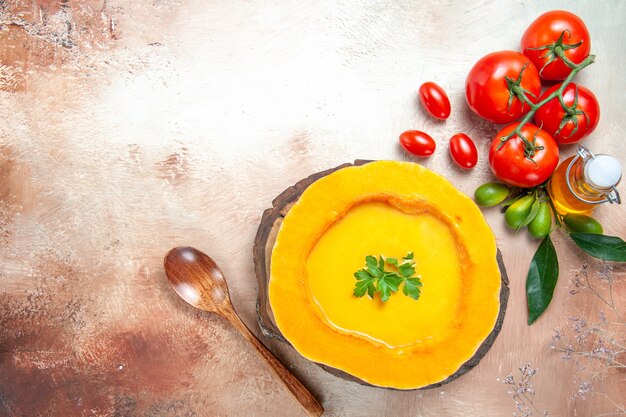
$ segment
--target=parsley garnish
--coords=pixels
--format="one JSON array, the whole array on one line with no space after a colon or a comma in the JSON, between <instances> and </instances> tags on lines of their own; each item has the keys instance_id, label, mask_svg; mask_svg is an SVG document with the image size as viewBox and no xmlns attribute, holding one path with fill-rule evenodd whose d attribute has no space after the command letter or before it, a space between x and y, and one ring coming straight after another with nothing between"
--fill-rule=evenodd
<instances>
[{"instance_id":1,"label":"parsley garnish","mask_svg":"<svg viewBox=\"0 0 626 417\"><path fill-rule=\"evenodd\" d=\"M415 263L413 260L413 253L409 252L400 264L396 258L385 258L381 255L377 261L375 256L370 255L366 257L366 267L354 273L354 275L357 280L353 294L357 297L362 297L367 293L370 298L374 298L375 293L380 293L381 301L386 302L392 293L398 291L400 285L403 284L403 293L417 301L420 296L422 284L420 276L412 277L415 273ZM393 270L385 270L386 265L392 266Z\"/></svg>"}]
</instances>

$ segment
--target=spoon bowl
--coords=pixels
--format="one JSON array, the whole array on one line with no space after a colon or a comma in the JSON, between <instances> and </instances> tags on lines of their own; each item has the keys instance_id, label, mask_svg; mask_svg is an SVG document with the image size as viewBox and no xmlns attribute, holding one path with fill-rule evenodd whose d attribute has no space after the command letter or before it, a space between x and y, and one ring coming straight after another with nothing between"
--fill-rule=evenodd
<instances>
[{"instance_id":1,"label":"spoon bowl","mask_svg":"<svg viewBox=\"0 0 626 417\"><path fill-rule=\"evenodd\" d=\"M258 339L248 328L238 316L231 302L226 281L223 273L214 260L202 252L192 247L178 247L169 251L164 259L164 267L169 283L177 294L189 304L196 308L206 311L216 313L227 319L255 348L257 352L266 362L298 401L308 416L315 417L321 416L324 410L319 403L302 383L289 371L285 367Z\"/></svg>"},{"instance_id":2,"label":"spoon bowl","mask_svg":"<svg viewBox=\"0 0 626 417\"><path fill-rule=\"evenodd\" d=\"M199 309L210 312L220 313L232 306L226 281L222 271L212 258L197 249L190 247L177 247L168 252L164 260L165 270L170 284L176 293L189 304Z\"/></svg>"}]
</instances>

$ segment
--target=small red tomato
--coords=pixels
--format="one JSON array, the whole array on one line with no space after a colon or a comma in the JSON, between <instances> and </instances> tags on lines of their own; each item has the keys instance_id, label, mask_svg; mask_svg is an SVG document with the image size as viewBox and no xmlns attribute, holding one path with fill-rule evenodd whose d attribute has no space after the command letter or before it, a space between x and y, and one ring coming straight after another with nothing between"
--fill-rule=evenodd
<instances>
[{"instance_id":1,"label":"small red tomato","mask_svg":"<svg viewBox=\"0 0 626 417\"><path fill-rule=\"evenodd\" d=\"M449 146L450 154L453 160L462 168L468 169L474 167L478 160L478 154L476 146L469 136L463 133L457 133L450 139Z\"/></svg>"},{"instance_id":2,"label":"small red tomato","mask_svg":"<svg viewBox=\"0 0 626 417\"><path fill-rule=\"evenodd\" d=\"M451 110L450 102L444 90L440 86L433 82L424 82L419 89L419 97L422 104L427 111L433 116L439 119L445 120L449 117Z\"/></svg>"},{"instance_id":3,"label":"small red tomato","mask_svg":"<svg viewBox=\"0 0 626 417\"><path fill-rule=\"evenodd\" d=\"M430 156L434 153L436 146L434 139L426 133L415 130L409 130L402 133L399 138L400 143L405 150L417 156L424 157Z\"/></svg>"},{"instance_id":4,"label":"small red tomato","mask_svg":"<svg viewBox=\"0 0 626 417\"><path fill-rule=\"evenodd\" d=\"M489 154L489 161L492 172L501 181L517 187L528 188L536 186L546 181L556 169L559 159L559 150L557 144L550 134L534 125L527 123L521 128L521 132L528 143L536 147L533 155L527 157L526 150L527 144L516 134L502 144L501 138L505 137L514 131L520 123L515 123L505 127L497 133L492 142Z\"/></svg>"},{"instance_id":5,"label":"small red tomato","mask_svg":"<svg viewBox=\"0 0 626 417\"><path fill-rule=\"evenodd\" d=\"M600 117L600 109L599 104L594 94L588 89L582 86L571 83L566 86L563 92L563 101L569 109L568 111L564 110L557 97L554 98L538 109L534 116L535 124L539 125L544 130L551 134L559 144L572 144L578 142L593 132L597 125ZM562 84L557 84L550 88L542 95L541 101L559 88Z\"/></svg>"}]
</instances>

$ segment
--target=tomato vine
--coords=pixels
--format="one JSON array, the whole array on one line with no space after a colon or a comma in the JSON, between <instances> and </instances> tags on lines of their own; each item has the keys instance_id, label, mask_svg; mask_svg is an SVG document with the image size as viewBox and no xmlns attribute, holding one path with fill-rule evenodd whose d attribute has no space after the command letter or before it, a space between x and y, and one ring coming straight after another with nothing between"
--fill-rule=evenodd
<instances>
[{"instance_id":1,"label":"tomato vine","mask_svg":"<svg viewBox=\"0 0 626 417\"><path fill-rule=\"evenodd\" d=\"M525 157L531 161L536 151L544 148L536 145L533 140L529 140L522 132L522 128L533 118L537 110L556 97L563 108L569 117L577 116L580 111L576 109L577 99L572 106L567 106L564 101L563 92L577 74L586 67L592 64L595 60L595 55L591 54L586 57L582 62L576 64L566 57L564 53L566 49L575 47L575 45L566 45L562 44L562 39L566 31L563 31L558 41L551 44L533 49L546 50L551 54L555 55L572 70L559 87L553 92L540 101L535 104L528 96L528 91L522 88L520 84L523 72L527 66L523 67L517 79L506 77L507 84L509 88L510 98L518 97L522 102L531 108L520 121L516 128L506 135L500 138L501 143L498 146L498 150L510 139L517 135L523 142L525 149Z\"/></svg>"}]
</instances>

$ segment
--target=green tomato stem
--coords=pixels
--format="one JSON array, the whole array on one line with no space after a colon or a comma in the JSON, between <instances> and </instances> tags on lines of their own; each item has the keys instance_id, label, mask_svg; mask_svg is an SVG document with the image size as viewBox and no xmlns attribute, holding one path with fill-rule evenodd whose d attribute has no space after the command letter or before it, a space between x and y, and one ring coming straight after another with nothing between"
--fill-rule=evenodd
<instances>
[{"instance_id":1,"label":"green tomato stem","mask_svg":"<svg viewBox=\"0 0 626 417\"><path fill-rule=\"evenodd\" d=\"M555 48L555 54L569 67L573 69L577 67L577 64L576 64L569 59L564 53L565 51L561 48Z\"/></svg>"},{"instance_id":2,"label":"green tomato stem","mask_svg":"<svg viewBox=\"0 0 626 417\"><path fill-rule=\"evenodd\" d=\"M571 111L569 107L565 104L564 99L562 94L558 94L557 97L563 109L569 114L571 114Z\"/></svg>"},{"instance_id":3,"label":"green tomato stem","mask_svg":"<svg viewBox=\"0 0 626 417\"><path fill-rule=\"evenodd\" d=\"M556 223L558 227L562 227L563 225L562 226L561 216L557 210L553 202L551 197L548 192L546 192L547 200L553 212Z\"/></svg>"},{"instance_id":4,"label":"green tomato stem","mask_svg":"<svg viewBox=\"0 0 626 417\"><path fill-rule=\"evenodd\" d=\"M570 109L564 102L562 95L565 89L572 81L576 74L586 67L592 64L595 60L595 55L590 55L579 64L575 64L565 56L562 48L555 48L555 52L558 56L567 65L572 68L572 71L562 83L560 87L542 100L536 104L531 101L520 86L513 86L513 92L525 103L529 105L530 110L519 122L516 128L509 134L501 138L501 142L498 147L499 150L504 144L504 143L516 135L524 142L527 157L531 159L537 149L537 147L526 138L522 133L522 129L534 116L537 110L556 97L565 111L569 113Z\"/></svg>"}]
</instances>

